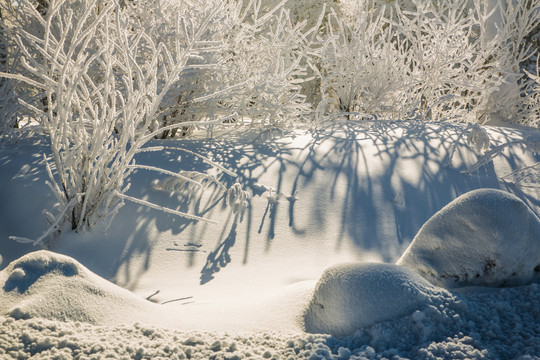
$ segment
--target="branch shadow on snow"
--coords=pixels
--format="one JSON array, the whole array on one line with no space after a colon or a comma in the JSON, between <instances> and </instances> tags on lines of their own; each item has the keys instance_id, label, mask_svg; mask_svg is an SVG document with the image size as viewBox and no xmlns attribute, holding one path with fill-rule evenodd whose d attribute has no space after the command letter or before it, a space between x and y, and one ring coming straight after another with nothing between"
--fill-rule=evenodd
<instances>
[{"instance_id":1,"label":"branch shadow on snow","mask_svg":"<svg viewBox=\"0 0 540 360\"><path fill-rule=\"evenodd\" d=\"M376 121L335 123L324 129L311 132L312 140L296 142L292 134L248 142L238 138L192 141L190 150L211 155L210 157L238 175L236 179L220 179L229 186L237 181L255 197L269 197L265 209L257 211L251 206L246 210L244 231L239 231L240 227L236 218L233 224L220 224L221 236L214 250L207 257L201 275L201 284L210 281L216 273L232 261L229 252L233 246L239 246L238 234L245 234L243 264L248 262L250 242L255 238L266 240L266 251L271 251L272 240L277 237L290 235L278 233L284 227L279 223L284 221L283 208L287 207L286 221L289 229L299 240L327 227L335 228L335 251L339 252L345 239L353 241L359 251L372 251L382 255L382 261L395 262L402 253L395 248L404 250L420 228L434 213L460 195L476 188L503 188L521 198L533 208L538 209L538 200L514 184L501 183L493 163L489 163L470 175L463 174L463 164L470 164L478 157L462 138L454 151L454 140L464 133L465 126L452 124L408 123ZM329 223L329 215L326 209L328 202L339 204L338 223ZM512 153L500 155L511 168L523 166L516 157ZM272 187L274 197L258 185L267 173L274 183L262 184ZM296 219L299 212L308 213L309 226ZM305 191L313 196L311 206L307 207L301 193ZM201 170L201 164L194 158L189 161L192 170ZM203 243L204 231L189 240ZM212 194L213 204L225 209L225 203L217 204L218 195ZM452 161L451 154L459 167L444 164ZM376 151L369 150L369 144L375 144ZM189 264L196 266L196 260ZM287 201L283 198L290 193Z\"/></svg>"},{"instance_id":2,"label":"branch shadow on snow","mask_svg":"<svg viewBox=\"0 0 540 360\"><path fill-rule=\"evenodd\" d=\"M0 197L0 255L3 259L0 263L0 271L12 261L36 249L32 244L24 244L8 239L9 236L20 236L34 239L39 237L49 224L42 213L43 208L50 209L54 202L54 197L45 183L47 177L43 155L48 153L48 146L44 140L40 138L20 139L17 143L0 142Z\"/></svg>"},{"instance_id":3,"label":"branch shadow on snow","mask_svg":"<svg viewBox=\"0 0 540 360\"><path fill-rule=\"evenodd\" d=\"M143 170L137 170L130 177L131 185L129 194L177 211L211 219L213 213L228 213L225 221L216 225L163 213L159 211L127 203L116 217L133 225L124 226L132 229L123 249L118 249L108 252L110 261L108 279L117 274L116 278L123 278L121 285L129 289L136 288L138 275L146 271L155 246L166 247L167 251L179 253L179 260L191 268L201 266L201 284L211 281L217 272L231 262L229 251L234 246L238 246L238 229L241 224L244 237L244 254L242 262L247 264L252 232L258 225L259 220L264 223L264 219L258 219L252 214L253 209L250 205L242 215L232 215L232 210L226 203L225 190L210 182L203 191L195 192L190 188L154 190L148 180L148 174ZM225 174L219 175L219 181L228 188L237 182L255 196L263 196L264 190L256 184L269 166L260 166L263 161L286 158L290 150L281 148L277 143L262 144L257 141L246 140L239 137L232 137L228 139L178 140L157 141L148 146L158 145L170 147L156 157L156 153L142 153L137 158L137 163L156 166L175 172L183 171L190 172L212 173L213 169L210 165L190 152L201 154L240 175L236 178ZM169 232L175 240L166 244L159 244L148 241L148 228L153 228L160 233ZM130 263L133 258L142 256L145 260L143 267L134 267ZM272 206L268 212L269 224L275 223L275 212ZM215 249L206 251L209 239L215 239L218 233ZM271 227L266 237L271 238ZM186 148L187 152L173 147ZM252 138L257 136L256 130Z\"/></svg>"},{"instance_id":4,"label":"branch shadow on snow","mask_svg":"<svg viewBox=\"0 0 540 360\"><path fill-rule=\"evenodd\" d=\"M98 274L108 279L123 278L118 284L132 290L137 286L138 278L149 268L154 248L158 246L179 254L179 260L191 268L201 267L201 284L207 283L233 261L249 262L250 248L253 241L265 241L265 251L272 251L273 240L286 236L292 241L300 241L328 228L335 243L334 251L339 252L346 240L352 242L360 252L371 251L381 254L383 261L394 262L408 245L416 233L428 218L456 197L470 190L484 187L503 188L521 198L534 210L538 212L540 201L520 186L500 181L493 163L489 163L470 175L463 174L462 164L472 164L477 157L462 138L454 153L454 165L446 166L454 141L466 127L452 124L408 123L377 121L373 122L338 122L314 131L297 141L298 133L281 132L267 137L261 130L216 139L156 141L155 145L171 147L160 153L141 153L137 158L137 164L158 166L171 171L187 171L212 172L211 166L194 155L172 147L182 147L205 156L237 174L236 178L223 174L218 178L227 188L237 182L253 196L241 219L226 205L224 190L210 183L203 193L154 190L145 170L137 170L130 177L131 187L128 194L177 210L211 219L213 214L225 213L226 222L215 225L182 218L128 203L119 212L107 234L111 238L122 236L126 242L103 243L104 249L99 258L81 258L80 253L95 246L95 234L85 241L85 234L76 234L80 238L73 249L68 243L70 239L62 240L58 250L68 255L78 253L77 258L89 268L101 270ZM498 155L512 169L524 166L512 151ZM150 229L172 235L166 244L158 243ZM231 258L231 249L243 245L242 259ZM209 244L207 239L214 239L216 245ZM132 259L144 259L135 265ZM330 203L335 213L329 214Z\"/></svg>"},{"instance_id":5,"label":"branch shadow on snow","mask_svg":"<svg viewBox=\"0 0 540 360\"><path fill-rule=\"evenodd\" d=\"M336 131L344 131L348 138L357 140L357 145L363 138L375 144L378 150L373 156L385 162L381 174L367 168L371 162L366 158L362 147L348 145L348 160L343 160L335 169L336 179L339 173L345 175L347 186L346 199L354 199L349 205L346 201L343 206L340 240L346 235L353 239L361 249L373 249L384 255L385 262L394 262L401 254L392 254L378 247L385 243L385 239L395 235L394 240L406 247L420 228L434 213L460 195L471 190L479 188L501 188L500 180L493 163L489 163L470 175L463 174L464 167L444 166L455 142L447 140L454 139L465 127L461 125L448 124L410 123L405 126L397 122L374 122L364 129L356 124L347 124L338 127ZM454 158L458 164L470 164L470 158L477 159L463 139L458 145ZM527 201L529 205L537 201L531 194L526 194L513 185L505 184L506 190L515 194ZM505 161L513 168L523 166L515 162L519 159L511 154L502 155ZM342 138L324 139L335 144L334 148L342 143ZM394 221L395 225L391 231L382 231L388 223ZM415 163L420 164L420 168L414 168Z\"/></svg>"},{"instance_id":6,"label":"branch shadow on snow","mask_svg":"<svg viewBox=\"0 0 540 360\"><path fill-rule=\"evenodd\" d=\"M231 256L228 251L235 245L237 236L237 226L239 221L241 221L241 215L237 212L234 217L233 223L227 236L219 245L219 246L208 255L205 265L201 271L200 284L203 285L214 279L216 273L221 269L231 262Z\"/></svg>"},{"instance_id":7,"label":"branch shadow on snow","mask_svg":"<svg viewBox=\"0 0 540 360\"><path fill-rule=\"evenodd\" d=\"M444 166L450 159L454 142L466 127L452 124L407 123L377 121L336 123L311 133L305 140L297 141L292 134L285 133L261 138L262 132L254 130L252 136L230 136L225 139L181 140L164 141L160 145L185 147L190 151L204 155L237 174L236 179L224 174L218 178L227 188L237 183L252 194L250 205L245 211L242 221L227 207L223 189L210 184L203 193L154 191L149 188L148 177L142 172L132 174L132 192L143 196L149 201L194 215L211 218L214 213L227 213L225 222L214 225L160 213L155 210L138 207L133 239L115 260L125 271L124 277L135 286L139 274L147 270L148 262L143 269L132 270L128 263L135 253L141 253L149 261L155 243L144 243L150 237L142 233L150 224L160 232L169 232L179 240L172 244L158 244L183 254L179 259L189 267L201 267L200 284L206 284L233 261L249 262L250 246L253 241L265 241L265 251L272 251L273 240L290 234L283 234L283 220L294 236L292 241L308 238L315 233L330 228L335 241L334 251L339 252L345 241L351 241L360 252L371 251L381 255L384 262L395 262L425 222L437 211L461 194L477 188L503 188L521 198L533 209L539 209L539 200L516 185L501 182L492 162L469 175L461 173L478 157L462 138L453 155L454 165ZM167 150L160 156L158 165L171 171L212 171L211 167L199 158L180 150ZM512 169L523 165L512 153L500 155ZM136 159L141 165L155 161L155 154L142 154ZM243 245L243 259L231 259L231 249ZM303 198L302 193L312 194L312 199ZM337 213L329 214L329 203ZM213 250L207 239L216 241ZM206 252L201 251L203 246L210 249ZM264 209L259 198L266 203ZM289 200L284 199L290 193Z\"/></svg>"}]
</instances>

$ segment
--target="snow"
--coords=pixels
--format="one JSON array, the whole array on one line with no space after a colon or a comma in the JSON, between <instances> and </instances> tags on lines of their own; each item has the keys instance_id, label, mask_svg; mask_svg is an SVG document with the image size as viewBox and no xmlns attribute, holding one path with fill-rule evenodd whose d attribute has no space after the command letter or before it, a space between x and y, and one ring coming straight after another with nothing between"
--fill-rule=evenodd
<instances>
[{"instance_id":1,"label":"snow","mask_svg":"<svg viewBox=\"0 0 540 360\"><path fill-rule=\"evenodd\" d=\"M353 263L337 265L326 270L321 277L315 289L313 297L305 316L306 331L316 333L328 333L339 337L353 334L360 329L377 323L411 314L418 320L423 317L422 313L413 311L423 309L432 303L437 303L438 297L444 297L445 293L443 289L438 289L426 281L416 273L398 265L365 263L363 264Z\"/></svg>"},{"instance_id":2,"label":"snow","mask_svg":"<svg viewBox=\"0 0 540 360\"><path fill-rule=\"evenodd\" d=\"M512 286L528 284L539 279L540 273L540 220L524 202L515 196L503 191L492 189L482 189L469 192L457 198L434 215L426 222L397 263L416 271L433 283L447 287L455 287L472 285L479 286Z\"/></svg>"},{"instance_id":3,"label":"snow","mask_svg":"<svg viewBox=\"0 0 540 360\"><path fill-rule=\"evenodd\" d=\"M127 320L149 322L157 313L157 306L97 276L72 258L51 252L42 250L28 254L13 262L0 272L0 281L3 285L0 294L3 301L0 305L0 312L16 319L25 319L40 317L64 321L82 321L91 323L110 324L118 324Z\"/></svg>"},{"instance_id":4,"label":"snow","mask_svg":"<svg viewBox=\"0 0 540 360\"><path fill-rule=\"evenodd\" d=\"M48 225L40 210L52 209L55 201L43 181L47 178L42 155L51 156L45 143L35 139L23 139L16 144L0 143L0 257L0 359L84 359L110 357L120 359L264 359L535 359L540 355L540 289L530 271L538 265L537 241L540 201L537 184L520 185L504 181L505 175L539 161L539 155L523 152L519 143L506 147L494 160L471 174L464 174L480 156L463 140L450 158L454 142L467 127L459 125L394 122L337 123L322 130L284 132L279 138L261 136L259 131L228 132L213 139L182 140L182 148L203 153L239 176L222 180L232 188L227 200L238 204L235 209L225 205L227 194L209 185L207 193L189 195L174 187L153 189L153 174L141 171L132 173L130 195L215 220L217 225L184 219L131 203L122 208L108 230L99 227L85 233L74 233L66 226L47 251L11 241L9 235L37 238ZM443 283L405 262L410 253L435 270L452 269L461 275L464 264L471 275L483 261L481 255L491 254L498 262L494 273L460 283ZM208 168L199 159L175 149L160 153L141 153L138 164L157 164L171 171L200 171ZM539 134L537 129L487 128L493 146ZM463 241L464 220L478 227L473 241ZM436 233L453 250L431 251ZM458 251L477 256L478 262L465 260ZM517 282L508 281L516 271ZM452 255L460 261L449 263Z\"/></svg>"}]
</instances>

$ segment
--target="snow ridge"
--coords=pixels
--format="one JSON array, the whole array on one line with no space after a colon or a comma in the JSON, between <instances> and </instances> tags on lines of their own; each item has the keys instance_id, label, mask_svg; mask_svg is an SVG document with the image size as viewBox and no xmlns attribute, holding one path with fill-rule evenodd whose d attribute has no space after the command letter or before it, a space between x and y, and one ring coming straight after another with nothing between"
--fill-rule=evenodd
<instances>
[{"instance_id":1,"label":"snow ridge","mask_svg":"<svg viewBox=\"0 0 540 360\"><path fill-rule=\"evenodd\" d=\"M537 359L540 352L540 328L535 320L540 314L540 288L536 283L528 286L499 289L477 289L472 293L458 293L437 305L433 304L421 311L415 311L410 314L363 328L351 336L338 338L327 335L272 331L249 334L234 334L206 332L187 332L138 324L108 327L76 322L60 322L37 318L17 321L9 317L0 317L0 358L5 359L57 359L90 358L94 356L111 356L117 359L147 358L158 359L329 359L339 360L392 359L517 359L528 360Z\"/></svg>"}]
</instances>

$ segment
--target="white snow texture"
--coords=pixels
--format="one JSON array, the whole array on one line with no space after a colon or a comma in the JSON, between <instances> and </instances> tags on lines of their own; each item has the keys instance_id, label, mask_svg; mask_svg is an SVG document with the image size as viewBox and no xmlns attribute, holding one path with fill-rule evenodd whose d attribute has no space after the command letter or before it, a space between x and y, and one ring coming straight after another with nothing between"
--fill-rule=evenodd
<instances>
[{"instance_id":1,"label":"white snow texture","mask_svg":"<svg viewBox=\"0 0 540 360\"><path fill-rule=\"evenodd\" d=\"M44 250L40 250L26 255L12 262L0 272L0 281L3 285L0 289L0 313L18 319L26 319L38 317L64 321L81 321L90 323L109 324L138 321L150 321L154 315L157 305L140 298L129 291L113 284L90 271L71 257Z\"/></svg>"},{"instance_id":2,"label":"white snow texture","mask_svg":"<svg viewBox=\"0 0 540 360\"><path fill-rule=\"evenodd\" d=\"M143 211L134 204L127 205L108 232L64 233L54 246L55 252L37 251L31 245L4 241L0 250L5 266L0 272L0 359L23 359L351 359L540 359L540 286L536 283L540 252L540 227L537 189L528 187L512 188L525 202L506 192L488 189L469 191L477 186L498 186L501 175L513 169L508 164L528 164L540 160L511 147L494 169L471 175L443 166L447 154L433 151L450 143L437 140L437 136L450 139L463 132L463 127L423 125L405 129L402 124L385 123L367 129L362 125L345 124L353 132L329 132L315 140L309 134L297 133L290 145L269 140L270 146L282 146L278 157L272 151L260 177L251 166L243 171L256 178L243 223L231 208L217 206L208 216L224 225L203 231L205 223L178 231L173 226L186 225L163 212ZM35 179L46 174L26 170L44 152L42 147L23 143L16 148L0 148L0 182L5 190L0 203L1 233L23 233L29 225L39 235L40 222L29 222L28 208L39 215L48 194ZM243 164L254 160L244 154L265 154L264 143L251 147L240 141L235 154L215 149ZM458 169L466 168L477 156L467 157L470 150L457 147L454 163ZM146 191L147 174L133 177L133 191L143 196L163 196ZM366 163L349 154L351 165L343 165L342 147L359 146ZM147 160L169 162L180 154L173 152L168 156L147 153ZM205 147L208 142L183 141L190 151ZM336 223L347 229L343 239L337 236ZM295 198L270 202L276 193ZM324 198L335 182L336 197ZM505 137L520 136L508 130L500 130ZM370 165L366 176L355 168ZM378 264L372 262L394 262L402 255L397 264ZM382 184L374 187L354 188L366 184ZM213 279L202 285L203 274ZM393 218L401 227L388 226ZM410 156L422 148L423 156ZM453 192L466 194L453 200ZM409 133L422 133L419 140ZM240 181L245 192L249 183ZM386 155L380 156L383 143Z\"/></svg>"},{"instance_id":3,"label":"white snow texture","mask_svg":"<svg viewBox=\"0 0 540 360\"><path fill-rule=\"evenodd\" d=\"M416 271L434 284L447 287L476 286L512 286L528 284L538 279L540 270L540 220L521 199L506 192L493 189L479 189L467 193L457 198L434 215L425 223L397 263Z\"/></svg>"},{"instance_id":4,"label":"white snow texture","mask_svg":"<svg viewBox=\"0 0 540 360\"><path fill-rule=\"evenodd\" d=\"M395 265L370 263L365 264L351 263L333 266L324 272L316 287L313 297L305 315L305 324L307 332L320 333L329 333L335 336L353 335L359 329L387 320L401 317L422 309L435 300L449 294L444 289L440 289L430 284L417 274L409 269Z\"/></svg>"}]
</instances>

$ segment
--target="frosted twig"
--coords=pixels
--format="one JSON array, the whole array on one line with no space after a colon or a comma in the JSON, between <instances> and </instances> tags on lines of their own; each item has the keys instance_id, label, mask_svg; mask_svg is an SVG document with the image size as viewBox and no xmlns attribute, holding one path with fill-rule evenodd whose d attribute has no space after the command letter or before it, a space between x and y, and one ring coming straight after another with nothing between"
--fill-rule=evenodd
<instances>
[{"instance_id":1,"label":"frosted twig","mask_svg":"<svg viewBox=\"0 0 540 360\"><path fill-rule=\"evenodd\" d=\"M50 235L55 231L57 231L60 223L62 222L67 211L71 210L71 209L75 203L76 198L72 198L64 207L60 213L56 217L54 221L51 225L41 236L34 240L29 239L29 238L13 236L9 236L10 239L16 241L20 243L29 243L35 246L43 243L43 241L46 237Z\"/></svg>"},{"instance_id":2,"label":"frosted twig","mask_svg":"<svg viewBox=\"0 0 540 360\"><path fill-rule=\"evenodd\" d=\"M491 160L504 151L504 149L512 145L518 144L521 142L516 140L514 141L510 141L501 145L496 147L478 159L476 163L468 169L461 172L465 174L470 174L491 161Z\"/></svg>"},{"instance_id":3,"label":"frosted twig","mask_svg":"<svg viewBox=\"0 0 540 360\"><path fill-rule=\"evenodd\" d=\"M171 176L172 177L184 180L186 182L192 183L193 184L199 187L203 187L201 183L194 180L179 173L174 172L157 167L146 165L142 165L136 164L138 165L131 165L127 166L127 168L136 169L141 169L153 171Z\"/></svg>"},{"instance_id":4,"label":"frosted twig","mask_svg":"<svg viewBox=\"0 0 540 360\"><path fill-rule=\"evenodd\" d=\"M194 297L192 296L188 296L190 297L185 297L176 299L168 300L161 303L161 305L167 304L168 303L180 301L192 299Z\"/></svg>"},{"instance_id":5,"label":"frosted twig","mask_svg":"<svg viewBox=\"0 0 540 360\"><path fill-rule=\"evenodd\" d=\"M237 177L237 175L233 172L227 169L221 165L202 155L192 151L185 149L186 148L176 147L165 146L161 149L179 150L194 156L202 160L206 163L222 171L228 175L233 177Z\"/></svg>"},{"instance_id":6,"label":"frosted twig","mask_svg":"<svg viewBox=\"0 0 540 360\"><path fill-rule=\"evenodd\" d=\"M217 224L217 222L213 220L207 219L199 216L193 215L187 213L174 210L143 200L117 192L116 195L117 196L124 199L144 206L158 210L191 220L207 222L208 223Z\"/></svg>"},{"instance_id":7,"label":"frosted twig","mask_svg":"<svg viewBox=\"0 0 540 360\"><path fill-rule=\"evenodd\" d=\"M242 214L248 207L251 196L247 191L243 190L241 185L238 183L233 184L227 191L227 203L233 208L233 212Z\"/></svg>"}]
</instances>

